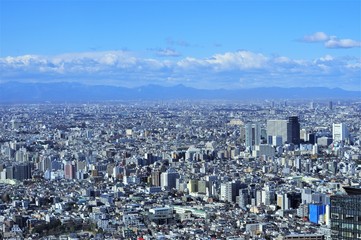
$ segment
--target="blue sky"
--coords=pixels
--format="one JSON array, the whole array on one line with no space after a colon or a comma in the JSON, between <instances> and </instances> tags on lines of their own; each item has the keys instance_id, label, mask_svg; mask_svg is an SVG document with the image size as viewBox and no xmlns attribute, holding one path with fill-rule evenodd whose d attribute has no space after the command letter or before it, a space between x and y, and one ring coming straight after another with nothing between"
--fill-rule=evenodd
<instances>
[{"instance_id":1,"label":"blue sky","mask_svg":"<svg viewBox=\"0 0 361 240\"><path fill-rule=\"evenodd\" d=\"M271 86L291 87L306 86L338 87L353 90L361 90L361 1L342 0L336 1L329 0L261 1L119 1L74 1L42 0L34 1L0 0L0 82L16 81L25 82L79 82L89 84L100 84L132 87L149 84L158 84L168 86L178 84L200 88L245 88Z\"/></svg>"}]
</instances>

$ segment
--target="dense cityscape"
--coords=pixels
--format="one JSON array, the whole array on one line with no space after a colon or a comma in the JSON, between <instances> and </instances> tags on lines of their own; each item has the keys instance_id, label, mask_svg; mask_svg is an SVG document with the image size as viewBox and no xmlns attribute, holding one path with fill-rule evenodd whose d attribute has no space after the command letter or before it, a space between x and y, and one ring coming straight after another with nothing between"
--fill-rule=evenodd
<instances>
[{"instance_id":1,"label":"dense cityscape","mask_svg":"<svg viewBox=\"0 0 361 240\"><path fill-rule=\"evenodd\" d=\"M92 103L0 105L0 238L7 239L246 239L361 239L361 184L361 102L349 100L320 101L262 101L256 102L208 101L133 101Z\"/></svg>"}]
</instances>

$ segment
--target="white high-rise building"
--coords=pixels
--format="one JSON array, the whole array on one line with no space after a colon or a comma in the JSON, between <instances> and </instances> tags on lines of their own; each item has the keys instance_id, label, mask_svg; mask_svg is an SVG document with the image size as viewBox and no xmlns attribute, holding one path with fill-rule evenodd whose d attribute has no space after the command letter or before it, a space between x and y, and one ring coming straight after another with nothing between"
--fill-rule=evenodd
<instances>
[{"instance_id":1,"label":"white high-rise building","mask_svg":"<svg viewBox=\"0 0 361 240\"><path fill-rule=\"evenodd\" d=\"M332 130L333 137L333 141L344 141L348 136L348 132L345 124L341 123L333 123Z\"/></svg>"},{"instance_id":2,"label":"white high-rise building","mask_svg":"<svg viewBox=\"0 0 361 240\"><path fill-rule=\"evenodd\" d=\"M160 178L161 183L161 187L165 189L169 190L173 188L176 188L176 179L180 178L179 177L179 173L175 170L176 169L170 168L165 172L161 173L161 180Z\"/></svg>"},{"instance_id":3,"label":"white high-rise building","mask_svg":"<svg viewBox=\"0 0 361 240\"><path fill-rule=\"evenodd\" d=\"M273 137L276 136L278 140L278 142L281 137L282 144L287 141L288 141L287 136L287 120L267 120L267 140L268 144L271 144L276 146L280 143L273 143Z\"/></svg>"},{"instance_id":4,"label":"white high-rise building","mask_svg":"<svg viewBox=\"0 0 361 240\"><path fill-rule=\"evenodd\" d=\"M225 183L221 183L221 188L220 186L221 191L220 194L220 198L223 202L224 201L232 202L232 182L227 182Z\"/></svg>"}]
</instances>

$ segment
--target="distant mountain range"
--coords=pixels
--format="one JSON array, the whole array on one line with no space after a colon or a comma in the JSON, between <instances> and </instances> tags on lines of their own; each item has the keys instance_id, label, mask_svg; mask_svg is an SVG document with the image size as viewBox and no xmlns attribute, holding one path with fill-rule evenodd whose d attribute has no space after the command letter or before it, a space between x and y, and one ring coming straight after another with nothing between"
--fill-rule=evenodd
<instances>
[{"instance_id":1,"label":"distant mountain range","mask_svg":"<svg viewBox=\"0 0 361 240\"><path fill-rule=\"evenodd\" d=\"M255 99L259 100L270 99L345 99L361 99L361 91L348 91L338 88L331 89L319 87L299 88L291 88L269 87L246 89L235 89L229 90L223 89L215 90L197 89L180 85L169 87L165 87L157 85L148 85L134 88L130 88L100 85L87 85L76 83L29 83L10 82L0 84L0 102L5 103L46 102L44 101L57 102L69 102L125 100L212 100L216 99L223 100L251 100Z\"/></svg>"}]
</instances>

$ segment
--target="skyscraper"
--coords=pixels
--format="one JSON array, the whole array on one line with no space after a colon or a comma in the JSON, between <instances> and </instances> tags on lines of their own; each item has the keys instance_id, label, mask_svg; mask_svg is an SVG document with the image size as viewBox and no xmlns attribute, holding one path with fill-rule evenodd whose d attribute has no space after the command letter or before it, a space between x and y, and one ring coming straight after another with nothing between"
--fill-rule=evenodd
<instances>
[{"instance_id":1,"label":"skyscraper","mask_svg":"<svg viewBox=\"0 0 361 240\"><path fill-rule=\"evenodd\" d=\"M74 179L76 175L76 166L70 161L68 162L64 165L64 175L66 179Z\"/></svg>"},{"instance_id":2,"label":"skyscraper","mask_svg":"<svg viewBox=\"0 0 361 240\"><path fill-rule=\"evenodd\" d=\"M161 173L161 187L167 189L167 190L171 190L172 188L176 188L176 179L179 178L179 174L175 169L171 168L170 168L165 172Z\"/></svg>"},{"instance_id":3,"label":"skyscraper","mask_svg":"<svg viewBox=\"0 0 361 240\"><path fill-rule=\"evenodd\" d=\"M261 131L260 127L258 123L250 124L252 123L247 123L245 126L245 141L246 147L252 147L253 150L253 146L258 145L260 144L261 136Z\"/></svg>"},{"instance_id":4,"label":"skyscraper","mask_svg":"<svg viewBox=\"0 0 361 240\"><path fill-rule=\"evenodd\" d=\"M347 137L347 129L345 124L341 123L333 123L332 128L333 141L344 141Z\"/></svg>"},{"instance_id":5,"label":"skyscraper","mask_svg":"<svg viewBox=\"0 0 361 240\"><path fill-rule=\"evenodd\" d=\"M297 116L292 116L288 118L287 127L287 138L289 143L294 143L292 144L299 145L300 143L300 125Z\"/></svg>"},{"instance_id":6,"label":"skyscraper","mask_svg":"<svg viewBox=\"0 0 361 240\"><path fill-rule=\"evenodd\" d=\"M281 141L280 141L282 144L287 141L287 120L267 120L267 140L268 144L277 145L277 143L272 140L275 139L280 139L281 137Z\"/></svg>"},{"instance_id":7,"label":"skyscraper","mask_svg":"<svg viewBox=\"0 0 361 240\"><path fill-rule=\"evenodd\" d=\"M30 179L32 178L31 169L31 164L29 163L22 163L14 166L14 174L13 178L18 180L21 181L26 179Z\"/></svg>"}]
</instances>

